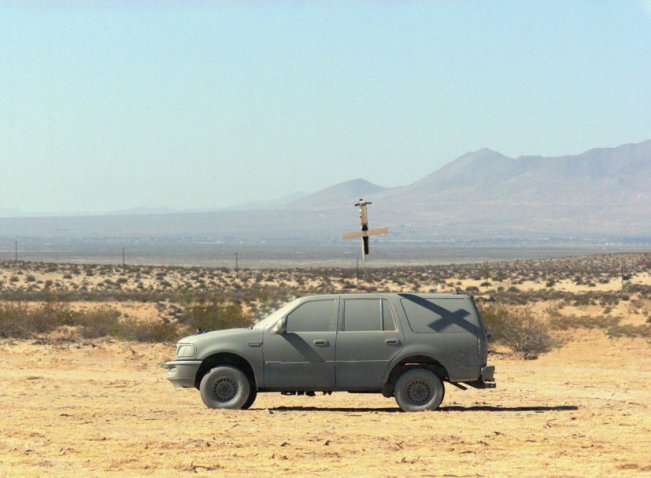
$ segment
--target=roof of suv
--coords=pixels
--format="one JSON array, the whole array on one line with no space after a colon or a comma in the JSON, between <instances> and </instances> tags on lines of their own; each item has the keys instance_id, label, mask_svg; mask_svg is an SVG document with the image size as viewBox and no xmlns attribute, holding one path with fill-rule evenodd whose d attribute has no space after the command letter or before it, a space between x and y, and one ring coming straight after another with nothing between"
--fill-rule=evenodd
<instances>
[{"instance_id":1,"label":"roof of suv","mask_svg":"<svg viewBox=\"0 0 651 478\"><path fill-rule=\"evenodd\" d=\"M470 296L466 294L446 293L428 293L406 292L395 293L391 292L376 292L372 293L353 293L329 294L311 295L302 297L303 299L314 298L327 298L329 297L334 298L338 297L349 298L369 298L393 296L416 296L426 298L452 299L459 298L469 298Z\"/></svg>"}]
</instances>

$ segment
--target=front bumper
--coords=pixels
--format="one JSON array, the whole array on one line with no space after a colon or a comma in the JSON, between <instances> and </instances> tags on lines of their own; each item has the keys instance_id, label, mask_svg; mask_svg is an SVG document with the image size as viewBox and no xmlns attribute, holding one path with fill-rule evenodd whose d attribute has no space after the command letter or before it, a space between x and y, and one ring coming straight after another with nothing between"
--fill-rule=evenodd
<instances>
[{"instance_id":1,"label":"front bumper","mask_svg":"<svg viewBox=\"0 0 651 478\"><path fill-rule=\"evenodd\" d=\"M190 388L195 387L195 379L199 368L201 364L201 361L184 360L178 361L171 361L164 364L163 368L168 369L167 378L175 387Z\"/></svg>"}]
</instances>

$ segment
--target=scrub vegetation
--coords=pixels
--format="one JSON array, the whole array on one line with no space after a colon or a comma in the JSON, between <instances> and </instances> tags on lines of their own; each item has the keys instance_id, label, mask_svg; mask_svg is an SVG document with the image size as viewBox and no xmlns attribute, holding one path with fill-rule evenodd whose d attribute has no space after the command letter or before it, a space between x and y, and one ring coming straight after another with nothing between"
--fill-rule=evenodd
<instances>
[{"instance_id":1,"label":"scrub vegetation","mask_svg":"<svg viewBox=\"0 0 651 478\"><path fill-rule=\"evenodd\" d=\"M236 270L221 268L131 266L0 261L0 338L37 338L41 340L73 340L111 337L115 339L150 342L172 342L196 331L249 326L294 297L312 294L358 292L464 292L474 296L492 335L493 347L502 348L530 358L561 345L565 336L581 329L602 330L611 338L641 337L651 340L651 253L646 252L595 256L469 264L375 268L350 269L342 268L250 269Z\"/></svg>"}]
</instances>

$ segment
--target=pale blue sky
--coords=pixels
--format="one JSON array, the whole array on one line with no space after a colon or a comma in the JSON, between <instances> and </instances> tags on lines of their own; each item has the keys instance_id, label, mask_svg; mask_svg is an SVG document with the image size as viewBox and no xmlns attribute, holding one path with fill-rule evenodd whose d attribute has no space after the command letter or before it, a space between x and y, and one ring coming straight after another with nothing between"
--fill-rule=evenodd
<instances>
[{"instance_id":1,"label":"pale blue sky","mask_svg":"<svg viewBox=\"0 0 651 478\"><path fill-rule=\"evenodd\" d=\"M154 2L141 2L1 2L0 11L0 211L19 208L27 212L109 211L133 207L220 208L255 199L271 198L301 190L312 191L360 176L386 187L413 182L467 151L486 147L514 156L525 154L557 155L651 139L651 3L642 1L301 2Z\"/></svg>"}]
</instances>

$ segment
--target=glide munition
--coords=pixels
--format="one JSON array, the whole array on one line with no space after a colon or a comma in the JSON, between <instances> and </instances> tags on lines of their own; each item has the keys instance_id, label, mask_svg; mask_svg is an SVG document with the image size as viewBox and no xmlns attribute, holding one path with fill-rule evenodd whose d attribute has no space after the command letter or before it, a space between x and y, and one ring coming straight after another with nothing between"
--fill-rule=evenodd
<instances>
[{"instance_id":1,"label":"glide munition","mask_svg":"<svg viewBox=\"0 0 651 478\"><path fill-rule=\"evenodd\" d=\"M360 200L354 205L359 208L360 214L361 232L347 233L343 235L343 239L362 238L362 256L364 261L370 253L369 242L369 236L389 233L387 227L369 230L368 227L368 215L367 206L373 203L369 201L364 201L361 197Z\"/></svg>"}]
</instances>

